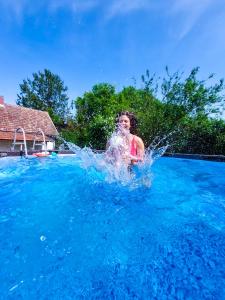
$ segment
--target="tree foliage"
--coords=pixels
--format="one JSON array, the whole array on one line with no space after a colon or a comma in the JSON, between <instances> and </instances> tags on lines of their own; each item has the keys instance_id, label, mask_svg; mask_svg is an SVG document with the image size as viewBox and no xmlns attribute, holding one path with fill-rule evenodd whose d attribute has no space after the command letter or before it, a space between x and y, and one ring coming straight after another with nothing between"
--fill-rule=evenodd
<instances>
[{"instance_id":1,"label":"tree foliage","mask_svg":"<svg viewBox=\"0 0 225 300\"><path fill-rule=\"evenodd\" d=\"M211 75L205 80L198 80L197 75L199 71L199 68L194 68L186 79L182 82L182 75L177 72L171 75L169 73L168 68L166 68L167 77L163 79L161 89L163 97L162 101L169 104L173 104L178 105L183 109L185 113L194 116L194 115L203 114L207 115L217 108L211 106L216 103L219 104L224 100L220 93L224 88L224 83L222 79L217 83L213 85L207 86L208 81L214 77Z\"/></svg>"},{"instance_id":2,"label":"tree foliage","mask_svg":"<svg viewBox=\"0 0 225 300\"><path fill-rule=\"evenodd\" d=\"M23 80L23 82L20 86L20 91L18 95L17 104L20 105L31 108L46 111L48 111L54 122L58 124L66 120L69 114L69 109L68 104L69 98L67 95L67 91L68 89L58 75L53 74L50 70L45 69L43 72L33 73L33 78L31 79Z\"/></svg>"},{"instance_id":3,"label":"tree foliage","mask_svg":"<svg viewBox=\"0 0 225 300\"><path fill-rule=\"evenodd\" d=\"M142 137L146 146L157 144L163 140L162 144L170 143L170 151L189 153L216 154L225 154L225 121L213 118L213 114L223 110L225 103L223 94L224 88L223 79L216 83L212 74L205 80L199 80L199 68L194 68L186 78L182 73L176 72L171 75L167 67L165 76L161 79L147 70L145 74L141 76L142 87L128 86L117 92L112 84L104 83L96 84L90 91L86 92L74 102L76 113L74 118L68 110L67 88L59 77L46 70L33 74L33 79L24 80L20 87L17 104L37 109L48 111L64 138L80 146L90 146L95 149L105 149L106 142L115 127L115 116L119 111L127 110L135 113L139 121L137 134Z\"/></svg>"},{"instance_id":4,"label":"tree foliage","mask_svg":"<svg viewBox=\"0 0 225 300\"><path fill-rule=\"evenodd\" d=\"M110 133L113 129L114 123L114 118L116 103L116 99L115 88L109 84L103 83L94 86L90 92L84 93L83 97L78 97L75 104L76 110L76 118L78 142L81 146L91 146L95 148L100 149L104 148L106 140Z\"/></svg>"},{"instance_id":5,"label":"tree foliage","mask_svg":"<svg viewBox=\"0 0 225 300\"><path fill-rule=\"evenodd\" d=\"M114 122L115 116L119 111L126 110L133 112L137 115L139 122L138 133L143 139L147 147L154 141L162 139L165 143L165 136L170 136L169 142L171 146L170 150L178 152L197 153L220 154L225 153L225 143L224 139L225 131L225 123L221 120L212 119L212 113L219 110L218 104L223 105L223 99L222 92L224 88L223 80L210 85L210 80L214 77L211 75L205 80L199 80L197 77L199 69L195 67L187 77L183 79L183 74L178 73L170 74L168 68L166 68L166 76L160 80L155 75L151 76L148 70L142 77L143 88L138 89L132 86L124 87L121 92L116 93L115 88L111 85L105 83L101 84L95 85L90 92L84 93L83 97L78 97L76 103L76 108L77 112L75 120L76 124L76 134L78 143L83 146L88 145L98 149L104 149L108 137L115 127Z\"/></svg>"}]
</instances>

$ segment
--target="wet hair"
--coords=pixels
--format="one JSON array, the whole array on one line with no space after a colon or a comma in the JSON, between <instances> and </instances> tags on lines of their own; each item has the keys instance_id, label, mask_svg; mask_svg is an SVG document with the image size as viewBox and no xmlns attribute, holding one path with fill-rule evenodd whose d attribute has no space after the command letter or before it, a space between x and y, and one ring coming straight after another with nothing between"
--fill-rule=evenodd
<instances>
[{"instance_id":1,"label":"wet hair","mask_svg":"<svg viewBox=\"0 0 225 300\"><path fill-rule=\"evenodd\" d=\"M124 115L128 117L130 121L130 126L131 124L130 130L131 134L135 134L136 133L137 125L138 122L136 117L133 113L126 111L121 111L123 112L119 112L116 117L116 120L115 121L117 125L119 122L119 118Z\"/></svg>"}]
</instances>

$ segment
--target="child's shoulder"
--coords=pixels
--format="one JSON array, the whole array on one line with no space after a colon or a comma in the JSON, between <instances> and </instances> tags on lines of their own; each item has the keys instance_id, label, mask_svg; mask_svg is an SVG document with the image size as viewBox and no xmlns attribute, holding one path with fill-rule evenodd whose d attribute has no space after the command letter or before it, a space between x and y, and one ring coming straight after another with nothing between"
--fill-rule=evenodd
<instances>
[{"instance_id":1,"label":"child's shoulder","mask_svg":"<svg viewBox=\"0 0 225 300\"><path fill-rule=\"evenodd\" d=\"M140 142L143 140L138 136L137 135L133 135L133 139L134 137L135 141Z\"/></svg>"},{"instance_id":2,"label":"child's shoulder","mask_svg":"<svg viewBox=\"0 0 225 300\"><path fill-rule=\"evenodd\" d=\"M139 137L135 135L134 138L135 136L135 142L136 142L138 146L143 147L144 147L144 145L143 140Z\"/></svg>"}]
</instances>

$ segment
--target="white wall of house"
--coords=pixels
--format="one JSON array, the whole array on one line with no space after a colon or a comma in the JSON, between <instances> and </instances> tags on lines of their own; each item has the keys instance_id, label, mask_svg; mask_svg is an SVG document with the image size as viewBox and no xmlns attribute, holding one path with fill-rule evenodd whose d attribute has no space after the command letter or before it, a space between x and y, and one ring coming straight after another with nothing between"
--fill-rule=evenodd
<instances>
[{"instance_id":1,"label":"white wall of house","mask_svg":"<svg viewBox=\"0 0 225 300\"><path fill-rule=\"evenodd\" d=\"M2 152L6 151L10 151L11 144L10 141L4 140L0 140L0 151L4 151Z\"/></svg>"},{"instance_id":2,"label":"white wall of house","mask_svg":"<svg viewBox=\"0 0 225 300\"><path fill-rule=\"evenodd\" d=\"M11 147L12 147L13 140L9 141L10 140L0 140L0 151L3 152L7 152L11 151ZM27 151L32 150L33 145L33 141L27 141ZM20 149L20 145L15 145L15 151L19 151ZM36 145L35 150L41 150L42 148L42 146L37 146Z\"/></svg>"}]
</instances>

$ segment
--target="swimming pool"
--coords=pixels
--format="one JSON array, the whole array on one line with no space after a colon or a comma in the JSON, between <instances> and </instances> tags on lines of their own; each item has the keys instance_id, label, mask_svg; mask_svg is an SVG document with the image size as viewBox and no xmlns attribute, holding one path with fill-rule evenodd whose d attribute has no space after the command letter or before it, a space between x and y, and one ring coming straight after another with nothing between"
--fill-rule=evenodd
<instances>
[{"instance_id":1,"label":"swimming pool","mask_svg":"<svg viewBox=\"0 0 225 300\"><path fill-rule=\"evenodd\" d=\"M0 262L0 299L161 299L225 299L225 164L220 163L170 158L161 158L152 165L152 188L141 186L135 189L117 182L107 183L100 172L91 167L86 169L81 167L76 157L60 157L53 159L48 158L20 159L0 159L0 247L1 251Z\"/></svg>"}]
</instances>

